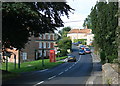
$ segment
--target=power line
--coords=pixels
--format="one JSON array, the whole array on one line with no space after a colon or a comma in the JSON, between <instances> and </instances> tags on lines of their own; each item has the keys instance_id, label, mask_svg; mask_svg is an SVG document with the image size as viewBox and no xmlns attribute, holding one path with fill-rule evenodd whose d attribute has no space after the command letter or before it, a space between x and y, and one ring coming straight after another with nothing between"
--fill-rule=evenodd
<instances>
[{"instance_id":1,"label":"power line","mask_svg":"<svg viewBox=\"0 0 120 86\"><path fill-rule=\"evenodd\" d=\"M65 23L76 22L85 21L83 20L78 20L76 21L68 21L63 23Z\"/></svg>"}]
</instances>

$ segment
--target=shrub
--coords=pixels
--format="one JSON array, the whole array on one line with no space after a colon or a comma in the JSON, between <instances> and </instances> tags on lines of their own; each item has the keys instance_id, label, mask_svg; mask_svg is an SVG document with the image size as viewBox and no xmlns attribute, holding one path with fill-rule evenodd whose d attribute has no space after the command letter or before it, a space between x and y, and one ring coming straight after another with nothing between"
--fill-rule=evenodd
<instances>
[{"instance_id":1,"label":"shrub","mask_svg":"<svg viewBox=\"0 0 120 86\"><path fill-rule=\"evenodd\" d=\"M105 63L106 59L105 53L106 52L102 51L100 53L101 62L104 63Z\"/></svg>"}]
</instances>

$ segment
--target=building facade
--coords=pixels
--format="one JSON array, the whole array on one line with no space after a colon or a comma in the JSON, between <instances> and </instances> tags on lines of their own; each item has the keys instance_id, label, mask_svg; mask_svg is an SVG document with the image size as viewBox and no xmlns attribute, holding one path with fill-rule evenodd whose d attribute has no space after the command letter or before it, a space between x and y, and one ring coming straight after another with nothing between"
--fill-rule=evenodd
<instances>
[{"instance_id":1,"label":"building facade","mask_svg":"<svg viewBox=\"0 0 120 86\"><path fill-rule=\"evenodd\" d=\"M92 30L90 29L72 29L68 32L67 37L71 37L70 38L72 41L73 43L75 39L86 39L87 41L86 40L87 45L91 45L92 42L94 37L94 34L92 34Z\"/></svg>"},{"instance_id":2,"label":"building facade","mask_svg":"<svg viewBox=\"0 0 120 86\"><path fill-rule=\"evenodd\" d=\"M21 49L21 51L14 49L7 49L7 51L12 53L13 54L9 57L11 58L8 58L8 62L15 62L15 54L16 56L16 62L17 64L20 56L20 62L22 62L33 61L39 59L43 57L45 58L49 58L49 50L53 50L54 49L54 45L56 40L55 41L55 37L54 33L46 33L44 34L40 34L40 36L38 37L33 37L35 36L30 37L30 40L32 41L30 41L26 44L24 49Z\"/></svg>"}]
</instances>

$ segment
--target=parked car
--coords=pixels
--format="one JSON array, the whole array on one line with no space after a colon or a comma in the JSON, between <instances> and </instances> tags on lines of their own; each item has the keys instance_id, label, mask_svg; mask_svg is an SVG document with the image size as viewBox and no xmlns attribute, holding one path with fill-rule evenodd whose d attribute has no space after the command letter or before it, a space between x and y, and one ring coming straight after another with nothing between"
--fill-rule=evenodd
<instances>
[{"instance_id":1,"label":"parked car","mask_svg":"<svg viewBox=\"0 0 120 86\"><path fill-rule=\"evenodd\" d=\"M86 46L85 45L81 45L80 48L80 49L84 49Z\"/></svg>"},{"instance_id":2,"label":"parked car","mask_svg":"<svg viewBox=\"0 0 120 86\"><path fill-rule=\"evenodd\" d=\"M84 49L81 48L79 51L79 55L85 55L85 53Z\"/></svg>"},{"instance_id":3,"label":"parked car","mask_svg":"<svg viewBox=\"0 0 120 86\"><path fill-rule=\"evenodd\" d=\"M90 48L86 48L84 49L85 53L89 53L87 54L91 53L91 52Z\"/></svg>"},{"instance_id":4,"label":"parked car","mask_svg":"<svg viewBox=\"0 0 120 86\"><path fill-rule=\"evenodd\" d=\"M75 56L71 55L69 55L67 59L67 62L76 62L76 60Z\"/></svg>"}]
</instances>

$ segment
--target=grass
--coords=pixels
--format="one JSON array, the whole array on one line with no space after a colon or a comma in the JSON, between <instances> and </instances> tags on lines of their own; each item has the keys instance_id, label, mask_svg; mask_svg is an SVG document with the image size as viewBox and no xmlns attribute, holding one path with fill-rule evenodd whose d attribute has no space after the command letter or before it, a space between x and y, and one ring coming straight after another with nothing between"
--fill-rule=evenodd
<instances>
[{"instance_id":1,"label":"grass","mask_svg":"<svg viewBox=\"0 0 120 86\"><path fill-rule=\"evenodd\" d=\"M6 63L2 63L2 68L1 66L0 70L4 71L2 73L2 76L3 80L7 80L11 78L13 78L20 75L20 73L28 72L41 70L46 69L52 68L60 64L65 63L57 60L59 60L67 58L67 56L63 56L65 57L58 57L56 58L56 62L51 62L53 63L49 62L49 59L44 59L44 68L42 65L42 60L38 60L34 61L21 63L21 67L22 68L18 69L18 64L16 64L16 69L14 69L14 63L8 63L8 71L5 71L6 69Z\"/></svg>"},{"instance_id":2,"label":"grass","mask_svg":"<svg viewBox=\"0 0 120 86\"><path fill-rule=\"evenodd\" d=\"M63 57L57 57L56 59L57 61L60 60L65 59L69 56L65 56Z\"/></svg>"},{"instance_id":3,"label":"grass","mask_svg":"<svg viewBox=\"0 0 120 86\"><path fill-rule=\"evenodd\" d=\"M28 62L21 63L21 67L19 70L18 67L15 69L14 68L14 63L8 63L8 71L11 72L16 73L27 72L39 70L51 68L60 64L64 62L51 62L53 63L49 62L49 59L44 59L44 65L46 66L42 67L42 60L40 60ZM6 64L4 63L2 63L2 69L0 70L6 70ZM55 58L58 60L65 58L66 57L58 57L60 58Z\"/></svg>"}]
</instances>

